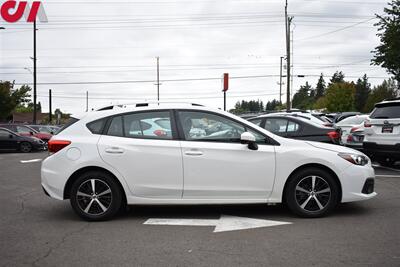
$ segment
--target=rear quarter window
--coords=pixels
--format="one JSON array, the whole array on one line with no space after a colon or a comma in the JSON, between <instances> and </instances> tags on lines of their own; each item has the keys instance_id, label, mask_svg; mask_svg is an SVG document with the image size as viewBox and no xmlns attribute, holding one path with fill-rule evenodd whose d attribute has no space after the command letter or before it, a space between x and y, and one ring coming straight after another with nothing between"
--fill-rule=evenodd
<instances>
[{"instance_id":1,"label":"rear quarter window","mask_svg":"<svg viewBox=\"0 0 400 267\"><path fill-rule=\"evenodd\" d=\"M105 125L106 119L101 119L99 120L98 120L91 122L87 124L87 128L94 134L101 134Z\"/></svg>"}]
</instances>

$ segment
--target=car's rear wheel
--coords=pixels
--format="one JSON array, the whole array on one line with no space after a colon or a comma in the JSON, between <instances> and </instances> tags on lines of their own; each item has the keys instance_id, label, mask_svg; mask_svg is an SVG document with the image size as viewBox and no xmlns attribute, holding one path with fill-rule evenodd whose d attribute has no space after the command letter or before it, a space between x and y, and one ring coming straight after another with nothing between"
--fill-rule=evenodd
<instances>
[{"instance_id":1,"label":"car's rear wheel","mask_svg":"<svg viewBox=\"0 0 400 267\"><path fill-rule=\"evenodd\" d=\"M382 158L377 160L380 165L386 167L393 167L395 164L395 160L390 158Z\"/></svg>"},{"instance_id":2,"label":"car's rear wheel","mask_svg":"<svg viewBox=\"0 0 400 267\"><path fill-rule=\"evenodd\" d=\"M92 171L83 174L75 180L71 188L70 195L70 203L76 213L82 218L89 221L102 221L110 219L115 216L118 211L119 211L122 204L122 192L112 176L106 172L96 171Z\"/></svg>"},{"instance_id":3,"label":"car's rear wheel","mask_svg":"<svg viewBox=\"0 0 400 267\"><path fill-rule=\"evenodd\" d=\"M286 203L291 210L296 214L303 217L320 217L326 215L335 208L339 200L339 187L336 181L331 174L321 169L315 168L308 168L300 171L294 174L289 181L285 193L285 197Z\"/></svg>"},{"instance_id":4,"label":"car's rear wheel","mask_svg":"<svg viewBox=\"0 0 400 267\"><path fill-rule=\"evenodd\" d=\"M32 145L28 142L21 142L20 144L20 148L19 146L20 151L24 153L28 153L32 151Z\"/></svg>"}]
</instances>

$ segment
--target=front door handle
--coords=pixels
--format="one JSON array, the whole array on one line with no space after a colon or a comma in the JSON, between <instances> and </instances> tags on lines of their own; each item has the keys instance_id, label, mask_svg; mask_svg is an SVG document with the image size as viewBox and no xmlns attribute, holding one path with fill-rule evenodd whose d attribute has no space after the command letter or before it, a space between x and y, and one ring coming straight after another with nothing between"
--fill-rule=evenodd
<instances>
[{"instance_id":1,"label":"front door handle","mask_svg":"<svg viewBox=\"0 0 400 267\"><path fill-rule=\"evenodd\" d=\"M114 154L120 154L124 153L124 149L117 147L109 147L105 149L106 154L107 153Z\"/></svg>"},{"instance_id":2,"label":"front door handle","mask_svg":"<svg viewBox=\"0 0 400 267\"><path fill-rule=\"evenodd\" d=\"M190 151L185 151L185 155L195 156L199 156L203 155L203 152L198 150L188 150Z\"/></svg>"}]
</instances>

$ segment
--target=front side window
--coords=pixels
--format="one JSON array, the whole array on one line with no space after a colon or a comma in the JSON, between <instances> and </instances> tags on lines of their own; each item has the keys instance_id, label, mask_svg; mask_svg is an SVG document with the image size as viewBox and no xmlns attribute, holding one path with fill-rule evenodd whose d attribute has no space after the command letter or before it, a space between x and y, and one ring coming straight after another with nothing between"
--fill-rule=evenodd
<instances>
[{"instance_id":1,"label":"front side window","mask_svg":"<svg viewBox=\"0 0 400 267\"><path fill-rule=\"evenodd\" d=\"M145 112L129 114L123 116L124 128L124 136L134 138L140 138L167 139L172 139L172 131L170 113L169 111L160 111L158 112Z\"/></svg>"},{"instance_id":2,"label":"front side window","mask_svg":"<svg viewBox=\"0 0 400 267\"><path fill-rule=\"evenodd\" d=\"M204 112L181 111L179 114L179 119L185 139L189 141L208 141L231 142L240 142L241 134L247 131L256 136L256 142L265 143L266 137L252 130L248 129L243 125L233 120L216 114Z\"/></svg>"},{"instance_id":3,"label":"front side window","mask_svg":"<svg viewBox=\"0 0 400 267\"><path fill-rule=\"evenodd\" d=\"M4 130L0 130L0 138L3 139L8 139L11 134L9 132Z\"/></svg>"}]
</instances>

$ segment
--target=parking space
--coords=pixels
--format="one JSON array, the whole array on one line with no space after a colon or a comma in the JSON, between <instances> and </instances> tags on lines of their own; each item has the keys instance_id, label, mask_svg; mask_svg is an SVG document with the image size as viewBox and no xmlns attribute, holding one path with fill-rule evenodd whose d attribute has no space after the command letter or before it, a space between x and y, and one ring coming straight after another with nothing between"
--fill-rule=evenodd
<instances>
[{"instance_id":1,"label":"parking space","mask_svg":"<svg viewBox=\"0 0 400 267\"><path fill-rule=\"evenodd\" d=\"M257 205L203 206L134 206L113 221L90 223L80 220L71 209L68 201L54 201L45 196L40 186L40 159L46 158L47 152L26 154L0 154L0 167L1 171L0 196L1 217L0 222L0 253L2 266L68 266L72 265L101 266L135 266L144 265L179 266L194 265L198 266L231 265L295 266L304 265L329 266L338 264L348 266L365 265L400 266L400 235L398 229L400 218L400 170L376 167L377 178L376 185L377 197L369 201L342 205L330 216L318 219L303 219L295 217L285 208L280 205L273 206ZM220 224L222 219L230 216L240 217L229 222L248 229L239 229L227 231L214 232L215 224ZM263 225L257 228L252 227L265 220L292 223L273 226ZM143 224L150 219L160 219L157 224ZM162 225L168 223L186 225Z\"/></svg>"}]
</instances>

